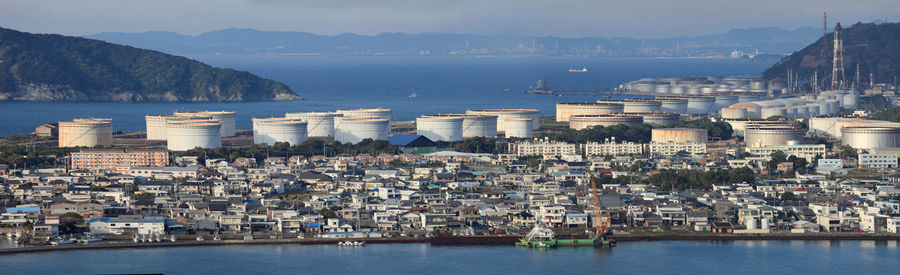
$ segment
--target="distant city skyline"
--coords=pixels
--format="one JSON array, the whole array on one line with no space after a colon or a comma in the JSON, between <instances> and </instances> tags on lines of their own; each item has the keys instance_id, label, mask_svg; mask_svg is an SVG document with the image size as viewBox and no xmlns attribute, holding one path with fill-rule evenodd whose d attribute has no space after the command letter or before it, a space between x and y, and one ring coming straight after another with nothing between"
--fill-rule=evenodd
<instances>
[{"instance_id":1,"label":"distant city skyline","mask_svg":"<svg viewBox=\"0 0 900 275\"><path fill-rule=\"evenodd\" d=\"M565 0L557 1L527 0L496 0L488 1L466 0L449 1L427 0L204 0L184 1L168 0L146 1L86 0L82 1L56 0L5 0L0 11L0 26L31 32L85 35L106 32L129 32L168 31L193 35L209 31L230 28L251 28L261 30L306 32L330 35L345 33L372 35L386 32L499 34L571 37L618 37L651 38L719 33L738 28L767 27L771 26L789 29L801 27L822 27L822 11L829 11L829 25L839 22L848 26L858 21L869 22L876 20L895 21L900 13L900 2L887 0L841 1L834 0L812 1L785 1L767 0L734 2L709 0L655 1L646 0L620 1Z\"/></svg>"}]
</instances>

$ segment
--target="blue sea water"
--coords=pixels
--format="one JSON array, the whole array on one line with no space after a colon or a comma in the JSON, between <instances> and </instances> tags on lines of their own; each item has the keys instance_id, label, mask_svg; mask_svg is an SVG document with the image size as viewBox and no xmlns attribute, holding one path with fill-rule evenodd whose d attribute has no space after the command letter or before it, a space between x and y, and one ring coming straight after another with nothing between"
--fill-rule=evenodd
<instances>
[{"instance_id":1,"label":"blue sea water","mask_svg":"<svg viewBox=\"0 0 900 275\"><path fill-rule=\"evenodd\" d=\"M553 115L555 102L593 101L599 98L591 95L555 96L524 94L539 79L545 79L549 87L559 90L600 90L618 86L622 82L651 77L699 75L758 75L774 62L732 59L680 59L632 58L494 57L428 56L406 57L315 57L293 56L192 56L214 66L244 70L285 83L307 100L284 102L209 103L58 103L0 102L0 136L30 132L41 124L81 117L100 117L113 118L115 130L128 131L144 130L143 115L170 113L175 110L235 110L238 114L237 128L250 129L250 117L283 116L284 112L327 111L341 108L382 107L394 109L394 120L411 120L422 114L463 112L467 109L496 108L537 108L545 115ZM567 69L586 67L590 70L585 73L569 73Z\"/></svg>"},{"instance_id":2,"label":"blue sea water","mask_svg":"<svg viewBox=\"0 0 900 275\"><path fill-rule=\"evenodd\" d=\"M248 245L131 249L67 251L6 255L0 255L0 274L102 274L127 273L204 274L492 274L894 274L900 267L900 251L894 241L655 241L651 242L627 242L613 248L562 248L543 250L506 246L434 246L427 244L373 244L362 247L340 247L333 245Z\"/></svg>"}]
</instances>

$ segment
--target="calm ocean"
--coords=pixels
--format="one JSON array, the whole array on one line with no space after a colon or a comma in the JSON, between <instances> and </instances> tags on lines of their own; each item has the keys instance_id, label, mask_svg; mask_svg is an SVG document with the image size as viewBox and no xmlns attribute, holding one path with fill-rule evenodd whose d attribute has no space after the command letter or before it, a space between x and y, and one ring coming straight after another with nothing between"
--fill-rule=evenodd
<instances>
[{"instance_id":1,"label":"calm ocean","mask_svg":"<svg viewBox=\"0 0 900 275\"><path fill-rule=\"evenodd\" d=\"M613 248L570 247L544 250L507 246L444 246L424 244L373 244L362 247L341 247L334 245L248 245L69 251L0 255L0 274L104 274L127 273L202 274L495 274L891 274L900 268L898 241L652 241L647 242L627 242Z\"/></svg>"},{"instance_id":2,"label":"calm ocean","mask_svg":"<svg viewBox=\"0 0 900 275\"><path fill-rule=\"evenodd\" d=\"M423 114L463 112L467 109L492 108L539 108L544 115L553 115L555 102L594 101L597 97L586 95L561 97L525 94L524 91L534 86L536 80L545 78L548 86L558 90L600 90L618 86L621 82L651 77L699 75L758 75L774 62L730 59L589 58L533 57L332 57L211 56L194 56L194 58L215 66L244 70L285 83L307 100L288 102L209 103L44 103L0 102L0 136L31 132L37 125L80 117L98 117L113 118L115 130L132 131L145 129L143 115L170 113L175 110L235 110L238 114L237 128L250 129L250 117L283 116L284 112L328 111L340 108L382 107L394 109L394 120L412 120ZM569 73L568 68L589 68L587 73Z\"/></svg>"}]
</instances>

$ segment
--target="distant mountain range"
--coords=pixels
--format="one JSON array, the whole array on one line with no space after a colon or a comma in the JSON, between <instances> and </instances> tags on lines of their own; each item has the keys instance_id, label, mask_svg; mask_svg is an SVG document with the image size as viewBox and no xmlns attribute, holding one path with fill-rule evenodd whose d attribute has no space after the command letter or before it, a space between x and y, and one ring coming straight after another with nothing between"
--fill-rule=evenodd
<instances>
[{"instance_id":1,"label":"distant mountain range","mask_svg":"<svg viewBox=\"0 0 900 275\"><path fill-rule=\"evenodd\" d=\"M0 100L37 101L190 101L198 102L213 101L239 101L292 100L301 99L285 84L262 78L243 71L216 68L188 58L90 39L50 34L35 34L0 28Z\"/></svg>"},{"instance_id":2,"label":"distant mountain range","mask_svg":"<svg viewBox=\"0 0 900 275\"><path fill-rule=\"evenodd\" d=\"M844 29L839 33L843 41L844 72L845 86L849 87L855 80L856 68L858 63L860 74L860 82L869 83L869 73L874 73L874 83L892 83L895 77L900 75L900 23L857 23L848 28ZM830 88L834 50L833 33L830 33L811 44L783 59L765 71L763 77L769 79L786 78L788 68L792 71L799 83L808 86L817 71L819 87Z\"/></svg>"},{"instance_id":3,"label":"distant mountain range","mask_svg":"<svg viewBox=\"0 0 900 275\"><path fill-rule=\"evenodd\" d=\"M518 55L525 54L548 55L615 56L730 56L734 50L752 55L757 52L780 55L790 53L818 39L822 34L821 29L806 27L790 30L773 27L736 29L720 34L652 39L587 37L583 38L568 38L525 36L426 33L420 34L386 33L370 36L352 34L320 35L303 32L263 31L248 29L227 29L208 32L193 36L169 32L115 33L99 33L86 37L131 46L152 49L174 54L263 54L286 55L454 55L458 54L479 55Z\"/></svg>"}]
</instances>

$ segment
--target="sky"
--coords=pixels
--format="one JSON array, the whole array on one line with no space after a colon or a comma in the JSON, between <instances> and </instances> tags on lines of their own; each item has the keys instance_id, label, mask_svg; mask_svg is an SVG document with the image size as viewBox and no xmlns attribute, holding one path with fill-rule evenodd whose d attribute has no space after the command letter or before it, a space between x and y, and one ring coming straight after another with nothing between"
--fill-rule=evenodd
<instances>
[{"instance_id":1,"label":"sky","mask_svg":"<svg viewBox=\"0 0 900 275\"><path fill-rule=\"evenodd\" d=\"M790 29L807 26L822 27L822 11L829 11L829 26L838 21L847 26L858 21L884 20L892 22L900 21L900 1L892 0L612 0L296 0L0 0L0 26L29 32L85 35L103 32L126 32L169 31L194 35L204 32L228 28L248 28L278 31L298 31L330 35L344 33L372 35L385 32L502 34L571 37L617 37L650 38L721 33L735 28L766 27L772 26Z\"/></svg>"}]
</instances>

